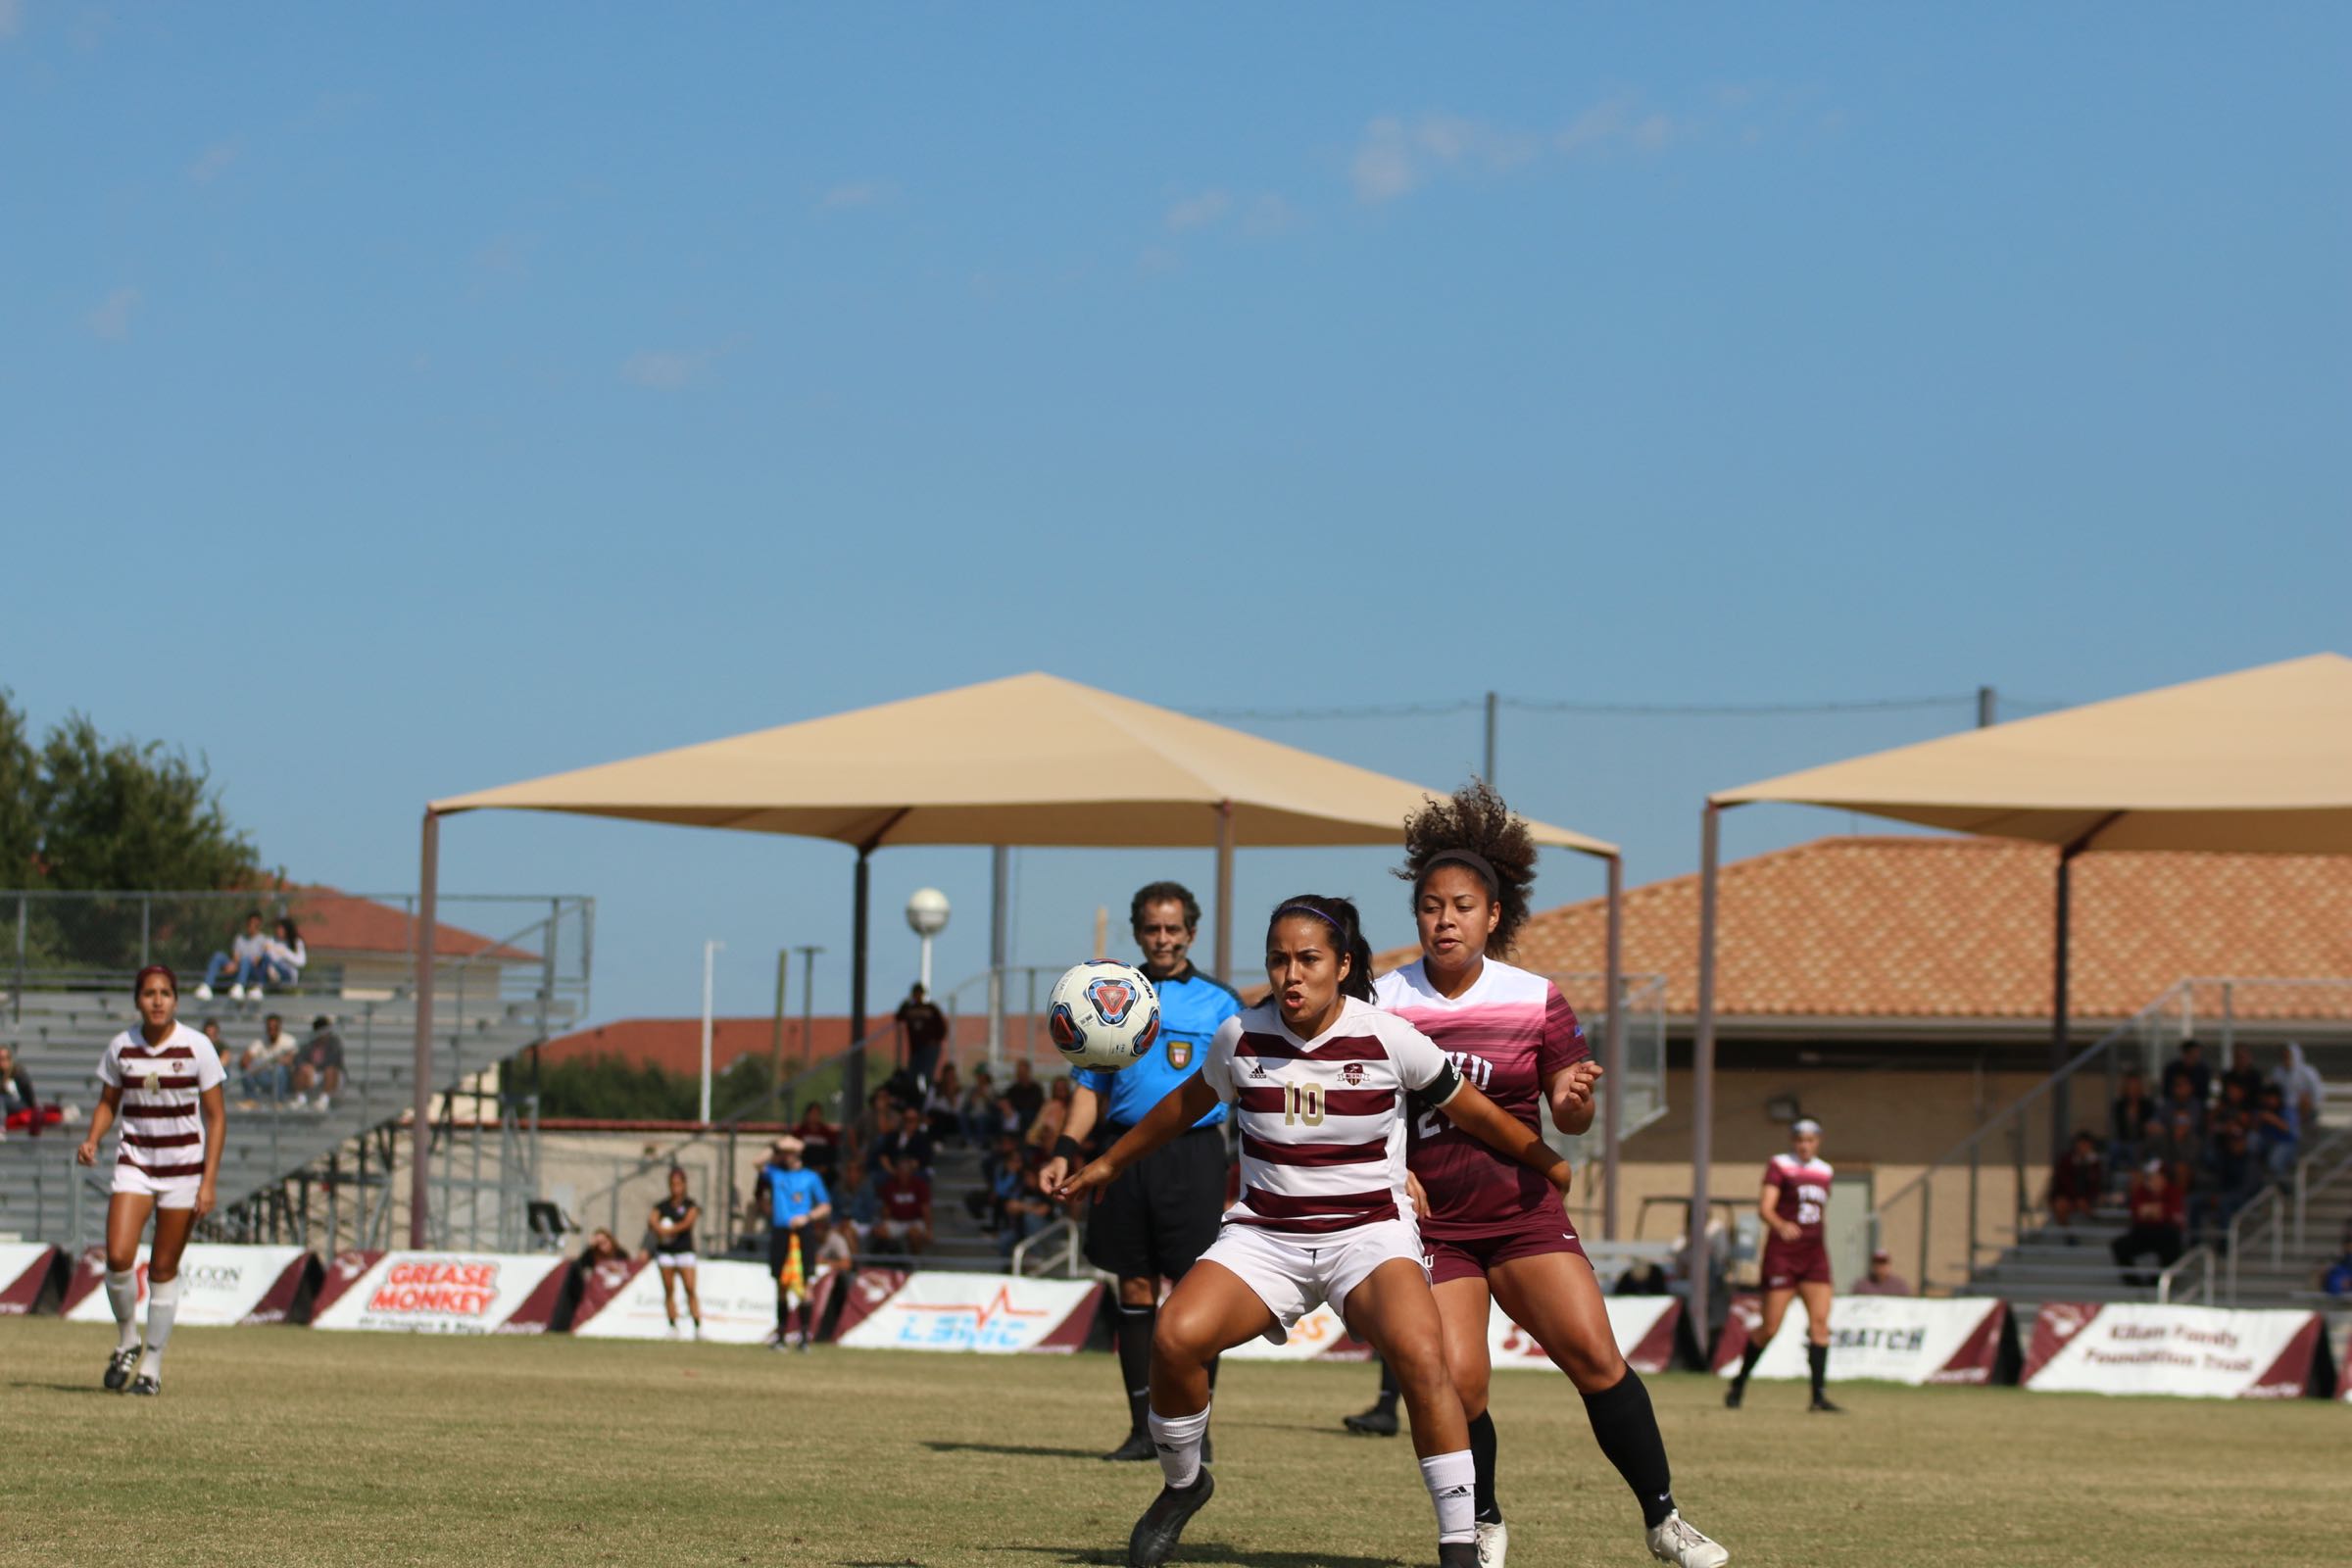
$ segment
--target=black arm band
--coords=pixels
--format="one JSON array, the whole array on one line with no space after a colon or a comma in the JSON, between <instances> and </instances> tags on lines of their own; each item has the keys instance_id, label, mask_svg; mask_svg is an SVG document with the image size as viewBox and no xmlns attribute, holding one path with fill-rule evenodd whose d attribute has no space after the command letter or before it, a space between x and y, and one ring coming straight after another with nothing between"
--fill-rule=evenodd
<instances>
[{"instance_id":1,"label":"black arm band","mask_svg":"<svg viewBox=\"0 0 2352 1568\"><path fill-rule=\"evenodd\" d=\"M1066 1135L1057 1138L1053 1152L1054 1157L1062 1159L1075 1163L1083 1158L1083 1146L1076 1140Z\"/></svg>"},{"instance_id":2,"label":"black arm band","mask_svg":"<svg viewBox=\"0 0 2352 1568\"><path fill-rule=\"evenodd\" d=\"M1441 1107L1449 1102L1464 1085L1466 1081L1458 1066L1448 1060L1443 1073L1420 1092L1420 1098L1429 1105Z\"/></svg>"}]
</instances>

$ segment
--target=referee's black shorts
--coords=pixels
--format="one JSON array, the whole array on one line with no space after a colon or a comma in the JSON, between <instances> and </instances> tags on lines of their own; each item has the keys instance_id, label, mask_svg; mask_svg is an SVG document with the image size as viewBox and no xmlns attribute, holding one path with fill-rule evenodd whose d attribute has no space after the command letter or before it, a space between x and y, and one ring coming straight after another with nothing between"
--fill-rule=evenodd
<instances>
[{"instance_id":1,"label":"referee's black shorts","mask_svg":"<svg viewBox=\"0 0 2352 1568\"><path fill-rule=\"evenodd\" d=\"M771 1225L768 1234L766 1250L769 1276L773 1278L781 1274L789 1258L793 1239L797 1233L788 1226ZM808 1248L804 1245L802 1264L805 1278L814 1271Z\"/></svg>"},{"instance_id":2,"label":"referee's black shorts","mask_svg":"<svg viewBox=\"0 0 2352 1568\"><path fill-rule=\"evenodd\" d=\"M1226 1198L1226 1153L1222 1127L1196 1128L1130 1167L1101 1193L1088 1220L1084 1254L1094 1266L1121 1278L1180 1278L1217 1237ZM1100 1145L1104 1148L1127 1129L1104 1128Z\"/></svg>"}]
</instances>

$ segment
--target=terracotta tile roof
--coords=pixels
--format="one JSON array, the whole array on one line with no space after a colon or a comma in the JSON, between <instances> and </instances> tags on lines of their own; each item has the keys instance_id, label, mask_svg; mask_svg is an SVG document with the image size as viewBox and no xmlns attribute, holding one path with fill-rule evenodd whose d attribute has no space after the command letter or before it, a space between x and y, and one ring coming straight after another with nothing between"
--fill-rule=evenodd
<instances>
[{"instance_id":1,"label":"terracotta tile roof","mask_svg":"<svg viewBox=\"0 0 2352 1568\"><path fill-rule=\"evenodd\" d=\"M2032 1018L2049 1015L2055 850L2004 840L1864 836L1827 838L1724 865L1721 882L1718 1007L1726 1017ZM2072 1012L2077 1017L2127 1017L2184 976L2352 978L2352 857L2118 853L2089 855L2075 861ZM1629 890L1625 903L1625 969L1666 975L1669 1014L1694 1013L1698 886L1695 874ZM1604 956L1605 901L1594 900L1537 913L1520 936L1514 962L1547 971L1599 970ZM2241 1016L2343 1017L2352 1014L2352 989L2246 990L2235 999ZM1379 956L1383 970L1416 956L1410 949Z\"/></svg>"},{"instance_id":2,"label":"terracotta tile roof","mask_svg":"<svg viewBox=\"0 0 2352 1568\"><path fill-rule=\"evenodd\" d=\"M283 895L301 929L306 947L325 955L406 955L415 952L415 919L402 908L322 886L288 888ZM540 956L444 922L436 924L435 949L437 956L452 957L490 956L509 962L537 962Z\"/></svg>"}]
</instances>

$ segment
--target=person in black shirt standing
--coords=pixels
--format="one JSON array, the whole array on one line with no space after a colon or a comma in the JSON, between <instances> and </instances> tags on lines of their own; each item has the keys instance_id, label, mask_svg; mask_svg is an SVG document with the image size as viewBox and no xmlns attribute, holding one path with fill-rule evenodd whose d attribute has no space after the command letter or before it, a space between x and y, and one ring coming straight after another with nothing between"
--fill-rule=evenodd
<instances>
[{"instance_id":1,"label":"person in black shirt standing","mask_svg":"<svg viewBox=\"0 0 2352 1568\"><path fill-rule=\"evenodd\" d=\"M912 1077L917 1097L927 1092L934 1076L950 1030L949 1020L943 1011L929 1000L925 987L917 982L894 1016L905 1036L905 1068Z\"/></svg>"},{"instance_id":2,"label":"person in black shirt standing","mask_svg":"<svg viewBox=\"0 0 2352 1568\"><path fill-rule=\"evenodd\" d=\"M699 1204L688 1195L688 1180L683 1170L674 1166L668 1171L668 1197L651 1209L651 1224L656 1240L653 1255L662 1283L665 1310L672 1339L680 1336L675 1288L682 1282L695 1339L700 1339L702 1330L697 1284L697 1259L695 1248L695 1227L700 1217Z\"/></svg>"}]
</instances>

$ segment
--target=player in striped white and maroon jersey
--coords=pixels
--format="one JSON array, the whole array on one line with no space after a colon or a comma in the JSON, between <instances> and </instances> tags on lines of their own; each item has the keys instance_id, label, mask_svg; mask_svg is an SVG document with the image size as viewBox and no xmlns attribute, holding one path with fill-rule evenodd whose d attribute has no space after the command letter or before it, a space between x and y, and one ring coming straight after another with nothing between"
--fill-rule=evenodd
<instances>
[{"instance_id":1,"label":"player in striped white and maroon jersey","mask_svg":"<svg viewBox=\"0 0 2352 1568\"><path fill-rule=\"evenodd\" d=\"M1465 1081L1455 1065L1410 1024L1370 1005L1370 955L1354 906L1344 900L1306 894L1278 906L1267 931L1266 965L1273 998L1220 1027L1199 1071L1055 1193L1063 1199L1098 1190L1223 1102L1232 1105L1241 1136L1242 1199L1227 1211L1218 1237L1159 1310L1152 1350L1149 1424L1166 1485L1130 1535L1129 1568L1156 1568L1174 1550L1185 1525L1214 1489L1199 1458L1210 1401L1209 1365L1220 1352L1258 1335L1280 1343L1298 1319L1325 1301L1388 1359L1401 1386L1425 1483L1437 1510L1443 1568L1474 1566L1473 1468L1461 1407L1451 1386L1405 1187L1403 1114L1408 1094L1564 1190L1570 1175L1565 1161Z\"/></svg>"},{"instance_id":2,"label":"player in striped white and maroon jersey","mask_svg":"<svg viewBox=\"0 0 2352 1568\"><path fill-rule=\"evenodd\" d=\"M102 1140L117 1119L122 1125L107 1222L105 1290L119 1327L119 1343L102 1379L107 1389L146 1396L160 1395L160 1371L181 1293L177 1267L195 1222L212 1210L225 1124L221 1063L208 1037L176 1021L176 977L165 966L142 968L133 986L141 1023L110 1041L97 1069L102 1089L77 1159L84 1166L95 1165ZM148 1316L143 1356L136 1318L138 1245L152 1215L156 1227L147 1273Z\"/></svg>"},{"instance_id":3,"label":"player in striped white and maroon jersey","mask_svg":"<svg viewBox=\"0 0 2352 1568\"><path fill-rule=\"evenodd\" d=\"M1579 1391L1597 1443L1638 1498L1651 1555L1684 1568L1718 1568L1729 1552L1680 1518L1664 1444L1646 1389L1619 1351L1599 1287L1558 1193L1424 1109L1411 1118L1407 1164L1425 1201L1420 1225L1445 1333L1448 1365L1466 1414L1475 1466L1479 1547L1482 1568L1502 1568L1508 1538L1495 1493L1496 1435L1489 1409L1489 1321L1494 1302L1540 1346ZM1529 911L1537 850L1526 826L1482 780L1442 801L1430 801L1407 820L1405 866L1423 956L1378 981L1375 1000L1426 1033L1469 1079L1530 1135L1539 1135L1543 1113L1571 1136L1588 1131L1593 1116L1592 1087L1600 1075L1573 1010L1550 980L1502 961Z\"/></svg>"}]
</instances>

